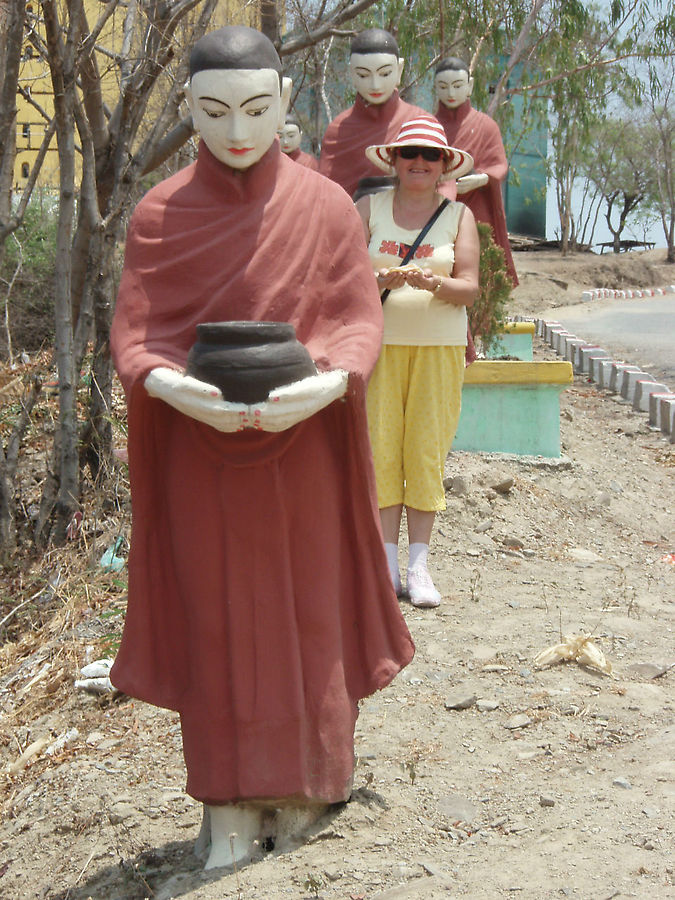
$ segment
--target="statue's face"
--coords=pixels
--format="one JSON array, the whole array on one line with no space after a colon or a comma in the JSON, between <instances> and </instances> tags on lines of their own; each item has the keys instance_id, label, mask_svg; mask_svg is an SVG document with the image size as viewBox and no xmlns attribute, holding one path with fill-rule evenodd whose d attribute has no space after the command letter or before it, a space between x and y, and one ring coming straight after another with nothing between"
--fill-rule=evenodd
<instances>
[{"instance_id":1,"label":"statue's face","mask_svg":"<svg viewBox=\"0 0 675 900\"><path fill-rule=\"evenodd\" d=\"M281 150L285 153L291 153L300 147L301 141L301 132L298 125L286 123L279 131Z\"/></svg>"},{"instance_id":2,"label":"statue's face","mask_svg":"<svg viewBox=\"0 0 675 900\"><path fill-rule=\"evenodd\" d=\"M451 109L457 108L461 105L470 97L473 86L473 80L465 70L445 70L437 74L435 78L435 88L437 97L440 103Z\"/></svg>"},{"instance_id":3,"label":"statue's face","mask_svg":"<svg viewBox=\"0 0 675 900\"><path fill-rule=\"evenodd\" d=\"M192 114L194 127L200 134L212 154L223 163L235 169L246 169L261 159L273 142L280 124L284 120L292 83L286 78L281 91L277 72L271 69L210 69L197 72L186 89L186 98Z\"/></svg>"},{"instance_id":4,"label":"statue's face","mask_svg":"<svg viewBox=\"0 0 675 900\"><path fill-rule=\"evenodd\" d=\"M366 102L377 105L385 103L392 95L400 83L404 61L393 54L385 53L351 53L349 65L349 71L352 84L356 90Z\"/></svg>"}]
</instances>

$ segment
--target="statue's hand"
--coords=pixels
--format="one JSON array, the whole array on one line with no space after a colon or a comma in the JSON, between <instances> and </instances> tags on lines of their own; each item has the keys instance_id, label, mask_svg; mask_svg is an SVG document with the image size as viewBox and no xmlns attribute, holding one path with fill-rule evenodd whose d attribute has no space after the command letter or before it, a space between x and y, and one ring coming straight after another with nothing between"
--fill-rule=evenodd
<instances>
[{"instance_id":1,"label":"statue's hand","mask_svg":"<svg viewBox=\"0 0 675 900\"><path fill-rule=\"evenodd\" d=\"M218 388L175 370L168 368L160 367L152 370L146 378L144 384L148 394L162 400L184 414L206 424L222 432L236 432L252 426L250 418L250 409L246 404L234 403L224 400L221 392Z\"/></svg>"},{"instance_id":2,"label":"statue's hand","mask_svg":"<svg viewBox=\"0 0 675 900\"><path fill-rule=\"evenodd\" d=\"M485 173L477 173L471 173L459 178L456 183L458 195L462 195L478 188L482 187L488 183L489 179L488 175Z\"/></svg>"},{"instance_id":3,"label":"statue's hand","mask_svg":"<svg viewBox=\"0 0 675 900\"><path fill-rule=\"evenodd\" d=\"M346 393L348 381L348 372L338 369L311 376L287 386L272 391L266 401L251 406L249 427L269 432L278 432L286 430L315 414Z\"/></svg>"}]
</instances>

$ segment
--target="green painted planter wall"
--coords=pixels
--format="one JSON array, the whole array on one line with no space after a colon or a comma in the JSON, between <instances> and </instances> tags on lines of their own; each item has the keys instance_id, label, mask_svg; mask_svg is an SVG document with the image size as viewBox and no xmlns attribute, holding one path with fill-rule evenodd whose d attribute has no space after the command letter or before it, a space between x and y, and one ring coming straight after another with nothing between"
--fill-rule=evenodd
<instances>
[{"instance_id":1,"label":"green painted planter wall","mask_svg":"<svg viewBox=\"0 0 675 900\"><path fill-rule=\"evenodd\" d=\"M489 359L497 359L502 356L510 356L515 357L519 360L528 361L533 361L533 349L531 336L526 334L500 334L495 340L488 354L487 355Z\"/></svg>"},{"instance_id":2,"label":"green painted planter wall","mask_svg":"<svg viewBox=\"0 0 675 900\"><path fill-rule=\"evenodd\" d=\"M473 363L467 370L462 395L462 408L457 433L452 447L456 450L502 452L529 456L560 457L560 412L559 395L573 379L571 363L561 362L494 362L485 360Z\"/></svg>"},{"instance_id":3,"label":"green painted planter wall","mask_svg":"<svg viewBox=\"0 0 675 900\"><path fill-rule=\"evenodd\" d=\"M502 356L510 356L522 361L533 361L533 339L535 328L534 323L525 322L505 323L502 333L498 334L490 350L487 354L488 359L497 359Z\"/></svg>"}]
</instances>

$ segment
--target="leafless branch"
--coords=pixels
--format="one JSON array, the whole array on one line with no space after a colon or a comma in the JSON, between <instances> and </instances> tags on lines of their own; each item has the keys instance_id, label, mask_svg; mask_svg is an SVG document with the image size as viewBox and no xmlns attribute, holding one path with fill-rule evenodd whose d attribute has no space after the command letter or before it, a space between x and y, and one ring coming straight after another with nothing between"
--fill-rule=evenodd
<instances>
[{"instance_id":1,"label":"leafless branch","mask_svg":"<svg viewBox=\"0 0 675 900\"><path fill-rule=\"evenodd\" d=\"M338 35L336 29L345 22L354 18L374 4L375 0L353 0L340 8L323 23L316 25L305 34L297 38L283 43L279 49L279 53L282 57L291 55L328 37Z\"/></svg>"}]
</instances>

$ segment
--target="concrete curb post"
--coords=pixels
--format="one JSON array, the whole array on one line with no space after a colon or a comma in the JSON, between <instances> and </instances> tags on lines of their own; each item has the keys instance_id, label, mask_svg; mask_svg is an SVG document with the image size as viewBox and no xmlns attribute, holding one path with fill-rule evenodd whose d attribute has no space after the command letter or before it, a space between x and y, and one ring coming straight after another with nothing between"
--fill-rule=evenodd
<instances>
[{"instance_id":1,"label":"concrete curb post","mask_svg":"<svg viewBox=\"0 0 675 900\"><path fill-rule=\"evenodd\" d=\"M568 349L571 343L572 342L578 340L577 336L572 334L568 334L561 342L560 346L559 353L564 359L567 359L568 353Z\"/></svg>"},{"instance_id":2,"label":"concrete curb post","mask_svg":"<svg viewBox=\"0 0 675 900\"><path fill-rule=\"evenodd\" d=\"M564 330L562 325L558 322L545 322L544 325L543 336L545 341L550 344L552 339L551 335L553 330L556 329Z\"/></svg>"},{"instance_id":3,"label":"concrete curb post","mask_svg":"<svg viewBox=\"0 0 675 900\"><path fill-rule=\"evenodd\" d=\"M549 330L549 342L550 346L555 349L555 342L558 336L563 333L567 334L567 330L562 326L555 326Z\"/></svg>"},{"instance_id":4,"label":"concrete curb post","mask_svg":"<svg viewBox=\"0 0 675 900\"><path fill-rule=\"evenodd\" d=\"M597 368L598 370L598 384L601 389L609 390L610 378L614 366L618 364L618 361L610 359L603 359L605 358L599 360Z\"/></svg>"},{"instance_id":5,"label":"concrete curb post","mask_svg":"<svg viewBox=\"0 0 675 900\"><path fill-rule=\"evenodd\" d=\"M649 425L660 429L660 414L661 410L660 401L663 399L671 399L675 402L675 393L671 393L667 388L665 392L659 392L650 394L649 399Z\"/></svg>"},{"instance_id":6,"label":"concrete curb post","mask_svg":"<svg viewBox=\"0 0 675 900\"><path fill-rule=\"evenodd\" d=\"M571 339L567 342L565 350L565 359L573 364L575 356L576 350L579 346L586 346L587 342L582 339L577 338L575 339Z\"/></svg>"},{"instance_id":7,"label":"concrete curb post","mask_svg":"<svg viewBox=\"0 0 675 900\"><path fill-rule=\"evenodd\" d=\"M571 340L577 337L567 330L566 332L558 333L554 338L555 343L554 348L559 356L564 356L566 344L568 340Z\"/></svg>"},{"instance_id":8,"label":"concrete curb post","mask_svg":"<svg viewBox=\"0 0 675 900\"><path fill-rule=\"evenodd\" d=\"M638 367L623 363L615 363L611 368L609 382L609 390L614 393L619 393L621 389L623 373L626 369L637 372L641 371Z\"/></svg>"},{"instance_id":9,"label":"concrete curb post","mask_svg":"<svg viewBox=\"0 0 675 900\"><path fill-rule=\"evenodd\" d=\"M657 392L663 392L667 391L667 387L663 384L655 382L650 376L649 378L638 380L635 387L633 403L633 410L647 412L650 410L650 397Z\"/></svg>"},{"instance_id":10,"label":"concrete curb post","mask_svg":"<svg viewBox=\"0 0 675 900\"><path fill-rule=\"evenodd\" d=\"M662 433L671 435L671 443L675 429L675 400L668 397L660 399L660 429Z\"/></svg>"},{"instance_id":11,"label":"concrete curb post","mask_svg":"<svg viewBox=\"0 0 675 900\"><path fill-rule=\"evenodd\" d=\"M608 352L601 348L596 348L587 345L579 348L580 366L582 373L590 373L590 361L591 357L596 358L609 356Z\"/></svg>"},{"instance_id":12,"label":"concrete curb post","mask_svg":"<svg viewBox=\"0 0 675 900\"><path fill-rule=\"evenodd\" d=\"M639 369L636 371L624 370L621 381L620 395L631 403L633 403L637 382L640 380L649 381L653 381L653 377Z\"/></svg>"},{"instance_id":13,"label":"concrete curb post","mask_svg":"<svg viewBox=\"0 0 675 900\"><path fill-rule=\"evenodd\" d=\"M574 346L572 355L573 355L572 363L575 374L584 374L583 365L583 360L582 351L599 351L602 349L598 345L585 343L582 345Z\"/></svg>"},{"instance_id":14,"label":"concrete curb post","mask_svg":"<svg viewBox=\"0 0 675 900\"><path fill-rule=\"evenodd\" d=\"M607 360L611 361L607 355L608 354L598 355L591 353L588 358L588 375L590 380L598 385L600 381L600 362Z\"/></svg>"}]
</instances>

